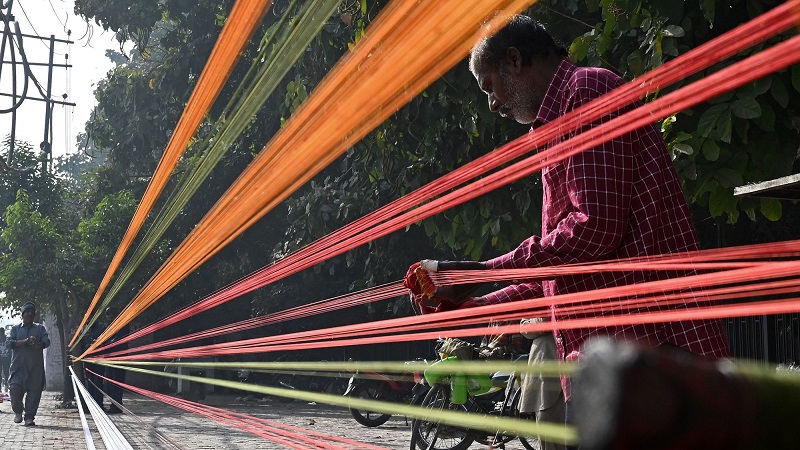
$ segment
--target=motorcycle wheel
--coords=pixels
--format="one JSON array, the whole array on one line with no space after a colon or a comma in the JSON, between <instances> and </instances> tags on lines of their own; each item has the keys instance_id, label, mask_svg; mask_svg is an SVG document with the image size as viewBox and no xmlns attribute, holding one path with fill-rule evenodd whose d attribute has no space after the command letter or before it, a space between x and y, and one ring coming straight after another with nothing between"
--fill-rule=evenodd
<instances>
[{"instance_id":1,"label":"motorcycle wheel","mask_svg":"<svg viewBox=\"0 0 800 450\"><path fill-rule=\"evenodd\" d=\"M484 402L484 408L491 407L489 414L498 414L509 417L518 417L519 390L516 391L512 397L510 403L505 400L505 390L493 393L493 397L488 398L484 398L480 395L475 397L475 401L479 403ZM517 438L515 435L508 435L497 432L493 434L483 431L473 430L473 437L475 441L484 445L492 447L503 448L505 444ZM500 405L496 402L502 402L502 412L498 410Z\"/></svg>"},{"instance_id":2,"label":"motorcycle wheel","mask_svg":"<svg viewBox=\"0 0 800 450\"><path fill-rule=\"evenodd\" d=\"M350 413L357 422L366 427L377 427L383 424L391 418L391 414L383 414L361 409L349 408ZM371 383L367 382L356 386L349 395L356 398L379 400L382 398L382 390L384 387L382 383Z\"/></svg>"},{"instance_id":3,"label":"motorcycle wheel","mask_svg":"<svg viewBox=\"0 0 800 450\"><path fill-rule=\"evenodd\" d=\"M474 442L471 432L467 429L416 418L412 422L412 441L419 450L465 450ZM420 406L432 409L467 411L466 405L453 404L450 400L450 386L437 385L430 388ZM434 441L432 446L430 441Z\"/></svg>"}]
</instances>

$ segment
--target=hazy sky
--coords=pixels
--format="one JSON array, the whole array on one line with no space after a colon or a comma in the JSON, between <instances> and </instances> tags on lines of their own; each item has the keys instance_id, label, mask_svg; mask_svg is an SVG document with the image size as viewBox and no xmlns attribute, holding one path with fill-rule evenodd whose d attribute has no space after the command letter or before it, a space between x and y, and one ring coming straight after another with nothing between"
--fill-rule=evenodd
<instances>
[{"instance_id":1,"label":"hazy sky","mask_svg":"<svg viewBox=\"0 0 800 450\"><path fill-rule=\"evenodd\" d=\"M53 72L52 91L54 100L76 103L75 108L55 105L53 112L53 156L76 152L75 136L83 130L95 104L93 93L96 84L114 65L105 55L106 49L119 49L113 33L104 31L94 23L89 24L73 14L73 0L16 0L10 10L24 35L37 35L49 38L53 34L56 39L71 40L73 44L55 43L54 64L73 64L72 68L55 68ZM17 139L31 142L37 150L44 136L45 102L25 100L17 110ZM49 59L49 42L23 36L23 46L29 63L47 63ZM4 64L0 79L0 93L11 94L12 90L11 64ZM43 88L47 87L47 66L31 66L31 71ZM5 138L11 131L11 113L0 114L0 137ZM0 109L9 109L12 103L10 97L0 96ZM17 94L23 91L21 68L17 73ZM37 89L30 83L27 96L41 98ZM10 61L10 51L7 44L3 60ZM73 31L68 39L68 30ZM20 59L18 50L15 55Z\"/></svg>"}]
</instances>

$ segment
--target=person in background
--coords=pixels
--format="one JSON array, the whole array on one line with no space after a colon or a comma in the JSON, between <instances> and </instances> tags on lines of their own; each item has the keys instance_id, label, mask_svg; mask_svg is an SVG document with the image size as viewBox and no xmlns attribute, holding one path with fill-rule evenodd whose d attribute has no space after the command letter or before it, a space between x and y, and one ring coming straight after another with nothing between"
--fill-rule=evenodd
<instances>
[{"instance_id":1,"label":"person in background","mask_svg":"<svg viewBox=\"0 0 800 450\"><path fill-rule=\"evenodd\" d=\"M101 365L88 362L83 362L83 366L85 371L86 387L90 396L98 406L103 407L104 400L103 396L104 380L102 377L106 375L106 367ZM90 327L88 332L85 337L85 341L89 343L93 343L107 327L107 324L96 320ZM85 411L88 412L88 407L85 406ZM88 348L89 344L85 344L85 348Z\"/></svg>"},{"instance_id":2,"label":"person in background","mask_svg":"<svg viewBox=\"0 0 800 450\"><path fill-rule=\"evenodd\" d=\"M12 405L12 409L15 414L14 423L22 423L24 414L24 426L34 426L41 396L45 386L44 349L50 346L50 341L47 331L43 325L33 322L37 312L34 302L27 302L21 307L22 323L12 327L5 344L12 352L9 382L10 387L9 391Z\"/></svg>"},{"instance_id":3,"label":"person in background","mask_svg":"<svg viewBox=\"0 0 800 450\"><path fill-rule=\"evenodd\" d=\"M110 414L117 414L123 412L116 404L122 404L123 398L123 388L117 384L112 382L107 382L107 393L113 401L107 411ZM106 377L111 380L123 383L125 382L126 374L124 369L113 367L105 367ZM112 345L130 333L130 329L127 323L103 345ZM111 324L119 312L113 307L108 307L105 311L105 317L108 324ZM108 351L113 352L128 349L128 343L123 343L117 345Z\"/></svg>"}]
</instances>

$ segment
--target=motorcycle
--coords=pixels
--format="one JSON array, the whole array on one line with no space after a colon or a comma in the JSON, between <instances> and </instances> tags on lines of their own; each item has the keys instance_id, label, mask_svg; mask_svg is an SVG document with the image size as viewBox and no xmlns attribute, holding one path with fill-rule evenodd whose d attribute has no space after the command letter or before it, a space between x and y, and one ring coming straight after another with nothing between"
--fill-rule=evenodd
<instances>
[{"instance_id":1,"label":"motorcycle","mask_svg":"<svg viewBox=\"0 0 800 450\"><path fill-rule=\"evenodd\" d=\"M409 404L420 405L428 389L421 372L416 371L403 373L399 375L387 375L374 372L368 372L356 371L350 378L344 395L350 397ZM390 414L378 413L363 409L350 407L349 411L355 420L362 425L368 427L377 427L388 421L393 416ZM416 361L408 364L416 364L421 361Z\"/></svg>"},{"instance_id":2,"label":"motorcycle","mask_svg":"<svg viewBox=\"0 0 800 450\"><path fill-rule=\"evenodd\" d=\"M513 417L519 417L518 405L521 397L521 374L505 372L496 372L491 375L471 376L468 381L454 382L458 376L446 371L446 362L458 361L459 357L440 353L441 359L424 374L430 386L421 404L425 408L466 412ZM465 450L474 442L501 448L509 441L519 438L524 448L532 450L540 447L537 439L521 437L458 427L425 419L413 419L412 424L411 448L416 447L421 450ZM463 345L461 349L461 359L472 359L479 356L470 345ZM508 355L513 360L527 359L527 355ZM441 362L445 362L442 369L433 369ZM473 386L467 390L466 385ZM463 389L457 388L460 383ZM475 356L468 356L471 352Z\"/></svg>"}]
</instances>

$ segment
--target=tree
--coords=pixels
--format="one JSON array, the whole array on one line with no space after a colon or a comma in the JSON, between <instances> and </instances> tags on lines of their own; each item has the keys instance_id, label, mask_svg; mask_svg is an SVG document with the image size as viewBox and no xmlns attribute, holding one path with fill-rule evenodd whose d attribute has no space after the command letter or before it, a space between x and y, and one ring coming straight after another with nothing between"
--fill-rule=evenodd
<instances>
[{"instance_id":1,"label":"tree","mask_svg":"<svg viewBox=\"0 0 800 450\"><path fill-rule=\"evenodd\" d=\"M168 306L185 304L255 268L282 256L524 133L525 129L491 115L465 64L460 64L404 107L288 201L200 269L214 277L191 277L176 288L167 301ZM94 200L127 188L138 199L210 51L232 2L139 2L129 14L130 0L78 1L75 10L124 36L136 36L137 50L97 88L98 110L88 127L93 146L108 153L108 164L93 174ZM800 92L800 68L775 74L713 101L664 120L661 125L691 203L709 215L736 222L743 211L751 220L781 218L780 202L732 198L734 185L777 177L791 172L799 144L796 106ZM537 177L531 177L327 262L296 278L252 295L257 310L306 302L346 290L377 284L400 277L409 263L423 255L430 257L483 259L504 252L539 229L541 187ZM608 67L629 80L725 32L774 5L778 0L733 0L678 2L671 0L543 0L529 11L558 35L579 64ZM165 237L161 248L166 255L204 214L259 149L323 79L338 58L356 43L387 1L345 1L283 83L283 90L266 104ZM238 66L209 117L215 119L243 76L245 65ZM277 0L259 35L273 23L289 2ZM200 146L191 146L178 172L198 154ZM208 136L211 119L198 133L198 142ZM252 58L258 46L255 39L243 55Z\"/></svg>"},{"instance_id":2,"label":"tree","mask_svg":"<svg viewBox=\"0 0 800 450\"><path fill-rule=\"evenodd\" d=\"M25 190L19 190L16 202L8 207L4 216L6 225L0 236L3 247L9 249L0 256L0 285L5 293L4 306L17 308L27 301L33 301L39 305L39 311L54 313L61 342L61 355L63 361L67 361L66 341L72 318L71 307L77 307L67 297L68 291L63 282L66 264L72 258L63 236L58 231L54 221L38 212ZM72 392L66 364L63 369L64 382L64 401L70 400Z\"/></svg>"}]
</instances>

